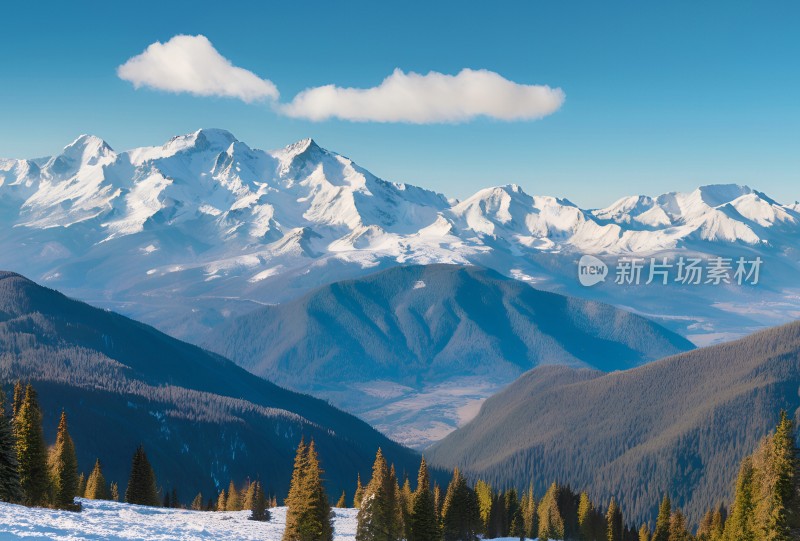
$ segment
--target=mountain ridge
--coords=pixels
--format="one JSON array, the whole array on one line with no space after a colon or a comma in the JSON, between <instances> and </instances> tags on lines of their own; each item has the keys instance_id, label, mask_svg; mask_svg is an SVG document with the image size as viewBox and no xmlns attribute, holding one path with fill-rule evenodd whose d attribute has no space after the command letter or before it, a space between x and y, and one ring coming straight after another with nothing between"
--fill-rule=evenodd
<instances>
[{"instance_id":1,"label":"mountain ridge","mask_svg":"<svg viewBox=\"0 0 800 541\"><path fill-rule=\"evenodd\" d=\"M481 477L498 486L514 485L515 480L532 478L539 491L555 480L586 489L602 502L613 496L633 521L653 520L664 492L696 523L706 510L731 499L739 463L776 424L780 410L785 408L796 423L800 418L800 320L732 341L675 355L625 371L610 373L550 366L532 369L498 394L486 400L476 418L425 451L430 462L441 467L459 467L470 476Z\"/></svg>"},{"instance_id":2,"label":"mountain ridge","mask_svg":"<svg viewBox=\"0 0 800 541\"><path fill-rule=\"evenodd\" d=\"M52 442L60 411L66 410L81 469L88 473L97 457L102 461L107 479L117 481L123 491L133 450L142 442L163 486L210 496L233 480L239 483L252 476L260 476L275 494L287 493L295 448L301 437L314 438L324 465L332 496L350 488L357 474L367 475L378 446L396 462L399 471L415 471L419 455L390 441L367 424L319 399L286 390L251 374L222 357L170 337L149 326L108 311L95 308L38 285L16 273L0 272L0 382L7 390L18 379L35 384L43 412L45 433Z\"/></svg>"},{"instance_id":3,"label":"mountain ridge","mask_svg":"<svg viewBox=\"0 0 800 541\"><path fill-rule=\"evenodd\" d=\"M252 372L293 389L326 398L347 411L353 411L399 442L421 448L469 418L463 408L471 408L530 368L540 364L562 364L610 371L628 368L693 347L689 341L644 318L601 303L541 291L493 271L476 267L435 264L392 267L363 277L322 286L293 301L263 307L217 326L202 345L231 359Z\"/></svg>"},{"instance_id":4,"label":"mountain ridge","mask_svg":"<svg viewBox=\"0 0 800 541\"><path fill-rule=\"evenodd\" d=\"M758 327L787 321L800 311L800 302L791 302L800 261L796 247L800 232L800 211L748 187L732 185L705 186L691 192L621 198L605 209L583 209L566 199L545 195L530 195L514 184L484 189L460 202L412 184L385 181L347 158L305 139L273 152L253 149L226 130L206 129L174 137L162 145L117 152L100 138L82 135L60 155L33 160L0 159L0 224L5 230L0 239L0 266L10 267L76 296L121 311L195 343L216 321L248 311L257 303L284 302L326 283L362 276L377 269L404 264L450 263L483 266L549 290L620 304L661 318L659 322L699 342L740 335ZM585 252L605 257L611 262L625 256L704 254L709 257L762 256L769 271L755 298L748 289L671 289L665 307L645 288L579 287L575 278L576 260ZM766 302L764 309L752 311L753 302Z\"/></svg>"}]
</instances>

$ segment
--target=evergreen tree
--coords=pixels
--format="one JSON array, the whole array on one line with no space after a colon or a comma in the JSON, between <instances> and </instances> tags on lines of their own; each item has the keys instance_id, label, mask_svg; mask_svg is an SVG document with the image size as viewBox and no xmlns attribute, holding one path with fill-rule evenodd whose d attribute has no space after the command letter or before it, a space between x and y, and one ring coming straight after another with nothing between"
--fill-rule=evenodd
<instances>
[{"instance_id":1,"label":"evergreen tree","mask_svg":"<svg viewBox=\"0 0 800 541\"><path fill-rule=\"evenodd\" d=\"M409 541L439 541L441 534L435 505L434 496L431 491L429 474L426 462L423 456L419 469L417 483L417 489L413 496L412 508L409 531L410 532Z\"/></svg>"},{"instance_id":2,"label":"evergreen tree","mask_svg":"<svg viewBox=\"0 0 800 541\"><path fill-rule=\"evenodd\" d=\"M359 473L357 476L357 484L356 489L354 494L353 507L357 509L360 507L363 496L364 490Z\"/></svg>"},{"instance_id":3,"label":"evergreen tree","mask_svg":"<svg viewBox=\"0 0 800 541\"><path fill-rule=\"evenodd\" d=\"M607 530L606 537L607 541L623 541L623 520L621 511L614 498L612 498L608 508L606 516Z\"/></svg>"},{"instance_id":4,"label":"evergreen tree","mask_svg":"<svg viewBox=\"0 0 800 541\"><path fill-rule=\"evenodd\" d=\"M481 527L479 505L474 491L468 487L465 479L456 467L445 497L442 512L442 540L447 541L472 541L476 540Z\"/></svg>"},{"instance_id":5,"label":"evergreen tree","mask_svg":"<svg viewBox=\"0 0 800 541\"><path fill-rule=\"evenodd\" d=\"M166 508L170 508L173 506L172 505L169 492L166 492L163 499L162 506L162 507Z\"/></svg>"},{"instance_id":6,"label":"evergreen tree","mask_svg":"<svg viewBox=\"0 0 800 541\"><path fill-rule=\"evenodd\" d=\"M478 501L480 514L482 525L482 533L489 534L489 522L491 513L493 496L493 492L489 484L482 480L478 480L475 486L475 490Z\"/></svg>"},{"instance_id":7,"label":"evergreen tree","mask_svg":"<svg viewBox=\"0 0 800 541\"><path fill-rule=\"evenodd\" d=\"M211 512L211 511L215 511L217 505L215 500L213 497L209 497L208 501L206 505L206 509L204 510Z\"/></svg>"},{"instance_id":8,"label":"evergreen tree","mask_svg":"<svg viewBox=\"0 0 800 541\"><path fill-rule=\"evenodd\" d=\"M225 511L238 511L242 510L242 503L240 495L235 486L233 480L231 480L228 487L227 493L226 506Z\"/></svg>"},{"instance_id":9,"label":"evergreen tree","mask_svg":"<svg viewBox=\"0 0 800 541\"><path fill-rule=\"evenodd\" d=\"M82 471L78 478L78 487L76 493L76 497L85 497L87 480L85 475Z\"/></svg>"},{"instance_id":10,"label":"evergreen tree","mask_svg":"<svg viewBox=\"0 0 800 541\"><path fill-rule=\"evenodd\" d=\"M726 521L724 539L728 541L755 541L754 519L753 468L752 457L746 457L741 464L736 484L735 496L730 518Z\"/></svg>"},{"instance_id":11,"label":"evergreen tree","mask_svg":"<svg viewBox=\"0 0 800 541\"><path fill-rule=\"evenodd\" d=\"M512 488L505 492L504 497L506 513L506 521L507 527L504 536L519 537L522 526L519 503L516 489ZM515 525L517 529L515 530Z\"/></svg>"},{"instance_id":12,"label":"evergreen tree","mask_svg":"<svg viewBox=\"0 0 800 541\"><path fill-rule=\"evenodd\" d=\"M724 532L724 528L726 520L726 509L721 504L714 512L712 516L709 533L709 541L723 541Z\"/></svg>"},{"instance_id":13,"label":"evergreen tree","mask_svg":"<svg viewBox=\"0 0 800 541\"><path fill-rule=\"evenodd\" d=\"M638 541L651 541L650 529L649 528L647 524L643 524L640 528L638 534Z\"/></svg>"},{"instance_id":14,"label":"evergreen tree","mask_svg":"<svg viewBox=\"0 0 800 541\"><path fill-rule=\"evenodd\" d=\"M216 510L221 512L226 510L227 496L225 489L223 489L219 494L217 500L216 506Z\"/></svg>"},{"instance_id":15,"label":"evergreen tree","mask_svg":"<svg viewBox=\"0 0 800 541\"><path fill-rule=\"evenodd\" d=\"M341 495L335 506L337 508L346 508L346 495L344 490L343 490Z\"/></svg>"},{"instance_id":16,"label":"evergreen tree","mask_svg":"<svg viewBox=\"0 0 800 541\"><path fill-rule=\"evenodd\" d=\"M579 497L578 514L578 532L580 541L594 541L594 531L595 527L594 522L594 506L586 492L582 492Z\"/></svg>"},{"instance_id":17,"label":"evergreen tree","mask_svg":"<svg viewBox=\"0 0 800 541\"><path fill-rule=\"evenodd\" d=\"M669 537L669 541L691 541L691 536L687 530L685 517L680 510L676 510L671 516L670 520Z\"/></svg>"},{"instance_id":18,"label":"evergreen tree","mask_svg":"<svg viewBox=\"0 0 800 541\"><path fill-rule=\"evenodd\" d=\"M133 456L132 461L131 471L125 495L125 501L132 504L152 506L159 506L159 500L155 474L148 460L142 444L136 450Z\"/></svg>"},{"instance_id":19,"label":"evergreen tree","mask_svg":"<svg viewBox=\"0 0 800 541\"><path fill-rule=\"evenodd\" d=\"M766 467L769 473L768 489L769 509L763 529L765 541L788 541L796 538L792 532L800 528L800 477L798 457L798 451L795 445L794 426L785 411L781 411L780 420L772 440L771 459Z\"/></svg>"},{"instance_id":20,"label":"evergreen tree","mask_svg":"<svg viewBox=\"0 0 800 541\"><path fill-rule=\"evenodd\" d=\"M286 500L287 509L286 524L283 537L283 541L331 541L333 533L332 515L325 491L321 479L322 471L320 467L313 440L307 448L301 439L296 455L293 474L289 494Z\"/></svg>"},{"instance_id":21,"label":"evergreen tree","mask_svg":"<svg viewBox=\"0 0 800 541\"><path fill-rule=\"evenodd\" d=\"M404 539L410 539L410 527L411 515L413 511L413 494L408 476L406 476L402 487L399 491L399 502L401 510L401 518L404 528Z\"/></svg>"},{"instance_id":22,"label":"evergreen tree","mask_svg":"<svg viewBox=\"0 0 800 541\"><path fill-rule=\"evenodd\" d=\"M536 503L532 484L524 495L521 504L523 523L526 537L531 538L535 538L538 534L538 527Z\"/></svg>"},{"instance_id":23,"label":"evergreen tree","mask_svg":"<svg viewBox=\"0 0 800 541\"><path fill-rule=\"evenodd\" d=\"M203 503L204 503L202 494L203 493L199 492L198 493L191 503L191 509L195 511L199 511L203 510Z\"/></svg>"},{"instance_id":24,"label":"evergreen tree","mask_svg":"<svg viewBox=\"0 0 800 541\"><path fill-rule=\"evenodd\" d=\"M399 512L399 503L395 497L396 483L392 477L381 450L379 448L373 465L372 478L365 489L357 517L356 541L396 541L401 539L403 528L398 522Z\"/></svg>"},{"instance_id":25,"label":"evergreen tree","mask_svg":"<svg viewBox=\"0 0 800 541\"><path fill-rule=\"evenodd\" d=\"M24 399L25 393L25 389L21 381L17 380L15 384L13 393L12 412L12 421L16 419L20 408Z\"/></svg>"},{"instance_id":26,"label":"evergreen tree","mask_svg":"<svg viewBox=\"0 0 800 541\"><path fill-rule=\"evenodd\" d=\"M538 511L539 525L539 532L538 536L542 541L552 539L564 539L565 528L564 521L558 506L559 488L557 484L553 483L549 488L540 502Z\"/></svg>"},{"instance_id":27,"label":"evergreen tree","mask_svg":"<svg viewBox=\"0 0 800 541\"><path fill-rule=\"evenodd\" d=\"M508 527L507 520L508 514L505 505L506 501L502 493L494 493L492 497L487 534L490 538L506 537Z\"/></svg>"},{"instance_id":28,"label":"evergreen tree","mask_svg":"<svg viewBox=\"0 0 800 541\"><path fill-rule=\"evenodd\" d=\"M256 485L254 481L249 481L243 497L242 506L242 510L252 510L253 506L253 501L255 497ZM267 505L265 500L265 507Z\"/></svg>"},{"instance_id":29,"label":"evergreen tree","mask_svg":"<svg viewBox=\"0 0 800 541\"><path fill-rule=\"evenodd\" d=\"M66 414L62 411L57 433L56 442L49 456L49 465L52 493L52 505L57 509L77 510L81 508L75 504L74 498L78 490L78 482L77 459L73 442L68 431Z\"/></svg>"},{"instance_id":30,"label":"evergreen tree","mask_svg":"<svg viewBox=\"0 0 800 541\"><path fill-rule=\"evenodd\" d=\"M669 533L671 517L671 503L669 497L665 495L659 508L659 512L657 518L656 527L653 533L652 541L669 541Z\"/></svg>"},{"instance_id":31,"label":"evergreen tree","mask_svg":"<svg viewBox=\"0 0 800 541\"><path fill-rule=\"evenodd\" d=\"M442 498L441 489L438 483L434 483L434 489L433 489L435 508L436 506L437 519L441 524L442 514L442 503L443 505Z\"/></svg>"},{"instance_id":32,"label":"evergreen tree","mask_svg":"<svg viewBox=\"0 0 800 541\"><path fill-rule=\"evenodd\" d=\"M253 520L265 522L270 520L270 513L267 508L266 498L262 487L260 481L255 481L250 484L253 488L253 496L250 509L251 509L251 513L250 520Z\"/></svg>"},{"instance_id":33,"label":"evergreen tree","mask_svg":"<svg viewBox=\"0 0 800 541\"><path fill-rule=\"evenodd\" d=\"M182 508L178 495L177 490L174 486L171 493L171 499L172 507L177 509Z\"/></svg>"},{"instance_id":34,"label":"evergreen tree","mask_svg":"<svg viewBox=\"0 0 800 541\"><path fill-rule=\"evenodd\" d=\"M46 504L49 487L49 478L47 462L47 455L42 428L42 417L38 402L37 395L32 385L28 384L25 389L24 397L17 408L17 413L14 420L14 432L16 440L18 469L21 487L24 495L23 502L30 506L40 506Z\"/></svg>"},{"instance_id":35,"label":"evergreen tree","mask_svg":"<svg viewBox=\"0 0 800 541\"><path fill-rule=\"evenodd\" d=\"M86 482L84 497L88 499L97 500L105 500L110 499L110 495L106 481L104 477L99 459L96 459L95 465Z\"/></svg>"},{"instance_id":36,"label":"evergreen tree","mask_svg":"<svg viewBox=\"0 0 800 541\"><path fill-rule=\"evenodd\" d=\"M110 499L115 502L119 501L119 490L118 485L116 482L112 482L110 486Z\"/></svg>"},{"instance_id":37,"label":"evergreen tree","mask_svg":"<svg viewBox=\"0 0 800 541\"><path fill-rule=\"evenodd\" d=\"M16 503L23 499L23 494L20 482L17 458L16 442L14 436L11 424L5 414L5 402L6 396L0 387L0 501Z\"/></svg>"}]
</instances>

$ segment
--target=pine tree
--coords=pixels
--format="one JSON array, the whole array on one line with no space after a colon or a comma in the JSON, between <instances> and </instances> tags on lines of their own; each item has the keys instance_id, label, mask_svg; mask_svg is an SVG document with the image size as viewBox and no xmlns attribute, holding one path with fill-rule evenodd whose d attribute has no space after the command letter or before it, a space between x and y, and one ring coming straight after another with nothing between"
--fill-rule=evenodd
<instances>
[{"instance_id":1,"label":"pine tree","mask_svg":"<svg viewBox=\"0 0 800 541\"><path fill-rule=\"evenodd\" d=\"M148 460L142 445L140 445L134 453L132 461L131 471L125 495L125 501L132 504L152 506L159 506L159 500L155 474Z\"/></svg>"},{"instance_id":2,"label":"pine tree","mask_svg":"<svg viewBox=\"0 0 800 541\"><path fill-rule=\"evenodd\" d=\"M78 485L76 493L76 497L81 497L81 498L85 497L87 480L85 475L82 471L78 478Z\"/></svg>"},{"instance_id":3,"label":"pine tree","mask_svg":"<svg viewBox=\"0 0 800 541\"><path fill-rule=\"evenodd\" d=\"M780 420L772 440L772 459L768 467L770 475L769 500L769 513L764 530L765 541L788 541L794 538L792 531L800 527L800 477L798 457L798 451L795 445L795 438L793 422L789 418L785 411L781 411Z\"/></svg>"},{"instance_id":4,"label":"pine tree","mask_svg":"<svg viewBox=\"0 0 800 541\"><path fill-rule=\"evenodd\" d=\"M21 381L17 380L15 384L13 393L12 412L12 423L16 418L20 408L24 399L25 393L25 389Z\"/></svg>"},{"instance_id":5,"label":"pine tree","mask_svg":"<svg viewBox=\"0 0 800 541\"><path fill-rule=\"evenodd\" d=\"M582 492L579 497L578 514L578 532L580 541L594 541L594 506L586 492Z\"/></svg>"},{"instance_id":6,"label":"pine tree","mask_svg":"<svg viewBox=\"0 0 800 541\"><path fill-rule=\"evenodd\" d=\"M669 533L671 517L671 503L669 497L665 495L659 508L659 512L657 517L656 526L653 534L652 541L669 541Z\"/></svg>"},{"instance_id":7,"label":"pine tree","mask_svg":"<svg viewBox=\"0 0 800 541\"><path fill-rule=\"evenodd\" d=\"M307 448L301 440L296 454L292 479L289 494L286 500L287 509L286 524L283 536L283 541L331 541L333 536L332 515L325 491L321 479L322 472L313 440Z\"/></svg>"},{"instance_id":8,"label":"pine tree","mask_svg":"<svg viewBox=\"0 0 800 541\"><path fill-rule=\"evenodd\" d=\"M242 506L241 497L235 486L233 480L231 480L228 487L227 493L226 506L225 511L238 511L242 510Z\"/></svg>"},{"instance_id":9,"label":"pine tree","mask_svg":"<svg viewBox=\"0 0 800 541\"><path fill-rule=\"evenodd\" d=\"M110 499L115 502L119 501L119 492L118 485L116 482L112 482L110 486Z\"/></svg>"},{"instance_id":10,"label":"pine tree","mask_svg":"<svg viewBox=\"0 0 800 541\"><path fill-rule=\"evenodd\" d=\"M549 488L540 502L538 515L539 521L539 532L538 537L543 540L554 539L564 539L565 528L564 521L558 506L559 488L557 484L553 483Z\"/></svg>"},{"instance_id":11,"label":"pine tree","mask_svg":"<svg viewBox=\"0 0 800 541\"><path fill-rule=\"evenodd\" d=\"M251 485L253 488L253 496L250 509L251 513L250 520L260 521L264 522L270 520L270 513L267 508L266 498L262 487L260 481L254 481Z\"/></svg>"},{"instance_id":12,"label":"pine tree","mask_svg":"<svg viewBox=\"0 0 800 541\"><path fill-rule=\"evenodd\" d=\"M479 505L474 491L468 487L465 479L456 467L445 497L442 512L442 541L472 541L476 540L481 527Z\"/></svg>"},{"instance_id":13,"label":"pine tree","mask_svg":"<svg viewBox=\"0 0 800 541\"><path fill-rule=\"evenodd\" d=\"M104 477L99 459L96 459L95 465L86 482L84 497L88 499L97 500L105 500L110 499L110 495L106 481Z\"/></svg>"},{"instance_id":14,"label":"pine tree","mask_svg":"<svg viewBox=\"0 0 800 541\"><path fill-rule=\"evenodd\" d=\"M398 541L402 535L402 524L398 524L399 510L398 502L395 496L396 482L392 477L381 450L379 448L373 466L372 477L365 489L357 517L356 541Z\"/></svg>"},{"instance_id":15,"label":"pine tree","mask_svg":"<svg viewBox=\"0 0 800 541\"><path fill-rule=\"evenodd\" d=\"M78 482L77 459L73 442L68 431L66 414L62 411L57 433L56 443L50 453L48 461L51 481L52 499L52 504L56 509L77 510L81 509L75 504L74 497L78 490Z\"/></svg>"},{"instance_id":16,"label":"pine tree","mask_svg":"<svg viewBox=\"0 0 800 541\"><path fill-rule=\"evenodd\" d=\"M522 526L519 503L516 489L512 488L505 492L504 496L506 512L506 521L507 526L505 536L519 537ZM517 530L515 532L515 521Z\"/></svg>"},{"instance_id":17,"label":"pine tree","mask_svg":"<svg viewBox=\"0 0 800 541\"><path fill-rule=\"evenodd\" d=\"M178 495L177 490L174 486L171 493L171 497L172 507L177 509L182 508Z\"/></svg>"},{"instance_id":18,"label":"pine tree","mask_svg":"<svg viewBox=\"0 0 800 541\"><path fill-rule=\"evenodd\" d=\"M507 521L508 515L506 507L506 501L502 493L496 493L492 495L492 499L489 517L489 521L487 534L491 538L506 537L508 526Z\"/></svg>"},{"instance_id":19,"label":"pine tree","mask_svg":"<svg viewBox=\"0 0 800 541\"><path fill-rule=\"evenodd\" d=\"M606 541L623 541L623 521L622 514L614 498L612 498L607 511L606 518L607 528Z\"/></svg>"},{"instance_id":20,"label":"pine tree","mask_svg":"<svg viewBox=\"0 0 800 541\"><path fill-rule=\"evenodd\" d=\"M669 533L669 541L691 541L691 536L687 530L685 517L680 510L677 510L671 515Z\"/></svg>"},{"instance_id":21,"label":"pine tree","mask_svg":"<svg viewBox=\"0 0 800 541\"><path fill-rule=\"evenodd\" d=\"M226 510L227 496L225 489L223 489L219 494L217 500L216 506L216 510L221 512Z\"/></svg>"},{"instance_id":22,"label":"pine tree","mask_svg":"<svg viewBox=\"0 0 800 541\"><path fill-rule=\"evenodd\" d=\"M404 528L404 539L410 539L410 527L411 515L413 511L413 494L408 476L406 476L402 487L399 491L399 503L401 510L401 518Z\"/></svg>"},{"instance_id":23,"label":"pine tree","mask_svg":"<svg viewBox=\"0 0 800 541\"><path fill-rule=\"evenodd\" d=\"M169 492L166 492L163 499L162 506L162 507L166 508L170 508L173 506L172 505Z\"/></svg>"},{"instance_id":24,"label":"pine tree","mask_svg":"<svg viewBox=\"0 0 800 541\"><path fill-rule=\"evenodd\" d=\"M343 490L341 495L335 506L337 508L346 508L346 495L344 490Z\"/></svg>"},{"instance_id":25,"label":"pine tree","mask_svg":"<svg viewBox=\"0 0 800 541\"><path fill-rule=\"evenodd\" d=\"M493 492L489 484L482 480L478 480L475 486L475 490L478 501L480 514L482 525L482 533L487 534L489 533L489 522L491 513L493 496Z\"/></svg>"},{"instance_id":26,"label":"pine tree","mask_svg":"<svg viewBox=\"0 0 800 541\"><path fill-rule=\"evenodd\" d=\"M726 509L721 504L714 512L712 516L709 533L709 541L723 541L724 529L726 518Z\"/></svg>"},{"instance_id":27,"label":"pine tree","mask_svg":"<svg viewBox=\"0 0 800 541\"><path fill-rule=\"evenodd\" d=\"M255 482L251 481L248 481L247 489L244 491L244 495L242 503L242 510L252 510L253 505L253 501L255 497L256 487L257 489ZM266 507L266 501L265 504Z\"/></svg>"},{"instance_id":28,"label":"pine tree","mask_svg":"<svg viewBox=\"0 0 800 541\"><path fill-rule=\"evenodd\" d=\"M647 524L643 524L640 528L638 534L638 541L651 541L650 529L649 528Z\"/></svg>"},{"instance_id":29,"label":"pine tree","mask_svg":"<svg viewBox=\"0 0 800 541\"><path fill-rule=\"evenodd\" d=\"M14 432L16 440L18 468L21 486L24 494L23 502L30 506L40 506L46 504L50 481L47 463L47 455L42 428L42 418L35 390L29 383L25 389L24 397L18 405L14 423Z\"/></svg>"},{"instance_id":30,"label":"pine tree","mask_svg":"<svg viewBox=\"0 0 800 541\"><path fill-rule=\"evenodd\" d=\"M357 476L357 484L356 489L354 494L353 507L357 509L360 507L363 496L364 488L361 481L360 472Z\"/></svg>"},{"instance_id":31,"label":"pine tree","mask_svg":"<svg viewBox=\"0 0 800 541\"><path fill-rule=\"evenodd\" d=\"M203 506L204 502L203 497L201 492L198 492L198 493L193 500L191 504L191 509L195 511L199 511L203 510Z\"/></svg>"},{"instance_id":32,"label":"pine tree","mask_svg":"<svg viewBox=\"0 0 800 541\"><path fill-rule=\"evenodd\" d=\"M434 496L431 491L429 474L424 456L421 460L417 482L417 489L413 496L411 517L410 515L409 541L439 541L441 534L435 505Z\"/></svg>"},{"instance_id":33,"label":"pine tree","mask_svg":"<svg viewBox=\"0 0 800 541\"><path fill-rule=\"evenodd\" d=\"M754 518L754 505L753 468L752 457L746 457L741 464L736 484L734 503L731 509L731 516L726 520L724 539L728 541L755 541Z\"/></svg>"},{"instance_id":34,"label":"pine tree","mask_svg":"<svg viewBox=\"0 0 800 541\"><path fill-rule=\"evenodd\" d=\"M442 514L442 503L443 505L442 498L441 489L438 483L434 483L434 489L433 489L435 508L436 506L437 518L441 524Z\"/></svg>"},{"instance_id":35,"label":"pine tree","mask_svg":"<svg viewBox=\"0 0 800 541\"><path fill-rule=\"evenodd\" d=\"M521 505L522 509L523 523L526 537L531 538L535 538L538 534L537 508L532 484L523 497L522 503Z\"/></svg>"},{"instance_id":36,"label":"pine tree","mask_svg":"<svg viewBox=\"0 0 800 541\"><path fill-rule=\"evenodd\" d=\"M17 458L16 443L11 424L5 414L5 404L6 398L4 393L0 387L0 501L16 503L23 499L23 494L20 482Z\"/></svg>"}]
</instances>

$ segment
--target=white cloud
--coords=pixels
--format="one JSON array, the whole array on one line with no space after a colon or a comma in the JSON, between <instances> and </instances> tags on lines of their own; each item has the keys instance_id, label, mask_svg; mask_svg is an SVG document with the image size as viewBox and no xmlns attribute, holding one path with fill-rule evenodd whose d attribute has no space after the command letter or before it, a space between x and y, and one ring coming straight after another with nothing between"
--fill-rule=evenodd
<instances>
[{"instance_id":1,"label":"white cloud","mask_svg":"<svg viewBox=\"0 0 800 541\"><path fill-rule=\"evenodd\" d=\"M318 121L334 118L364 122L402 122L419 124L466 121L481 116L507 121L537 119L558 111L566 98L562 89L539 85L525 85L510 81L491 71L464 69L455 76L434 72L424 75L397 69L378 86L364 89L339 87L330 85L303 90L290 103L280 106L280 111L289 116Z\"/></svg>"},{"instance_id":2,"label":"white cloud","mask_svg":"<svg viewBox=\"0 0 800 541\"><path fill-rule=\"evenodd\" d=\"M135 88L146 87L177 93L185 92L201 96L216 96L237 98L248 103L261 100L277 100L279 93L275 85L270 81L259 77L250 71L235 66L218 52L205 36L176 35L165 43L156 42L148 46L144 52L131 58L117 69L117 73L120 78L133 83Z\"/></svg>"}]
</instances>

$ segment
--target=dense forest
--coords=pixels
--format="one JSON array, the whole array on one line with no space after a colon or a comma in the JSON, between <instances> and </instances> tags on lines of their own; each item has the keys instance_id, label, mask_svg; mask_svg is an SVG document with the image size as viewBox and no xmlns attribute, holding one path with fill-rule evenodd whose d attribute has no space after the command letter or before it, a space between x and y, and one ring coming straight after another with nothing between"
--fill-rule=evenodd
<instances>
[{"instance_id":1,"label":"dense forest","mask_svg":"<svg viewBox=\"0 0 800 541\"><path fill-rule=\"evenodd\" d=\"M699 523L706 510L733 496L732 482L739 463L775 425L775 412L785 409L796 423L800 412L800 321L759 332L742 339L673 356L628 371L608 373L562 367L539 367L527 373L496 395L487 400L476 418L425 452L432 464L450 469L458 466L469 479L483 479L499 487L521 487L520 479L530 479L538 493L544 491L553 480L587 489L591 497L607 505L612 496L635 521L651 520L657 513L662 492L668 492L693 525Z\"/></svg>"},{"instance_id":2,"label":"dense forest","mask_svg":"<svg viewBox=\"0 0 800 541\"><path fill-rule=\"evenodd\" d=\"M455 469L445 490L432 480L424 457L421 461L414 486L407 475L401 484L397 471L378 448L369 482L364 486L358 474L351 504L358 509L356 541L477 541L480 535L487 538L512 537L585 541L788 541L800 537L800 454L795 442L795 426L784 411L775 430L762 439L754 453L741 460L732 503L709 508L696 529L681 510L673 506L669 494L663 495L655 523L633 524L613 497L605 508L596 504L585 491L579 492L553 482L539 498L531 485L521 492L514 488L498 490L482 479L471 485L459 470ZM88 477L78 473L75 444L70 436L66 414L61 414L55 443L48 449L43 435L41 411L33 385L15 384L9 418L6 414L6 396L0 392L0 501L80 511L76 497L119 500L118 483L106 480L99 457ZM179 497L179 487L166 488L160 485L142 445L134 451L124 498L130 504L190 508L197 511L234 511L249 509L253 520L270 520L269 507L277 505L277 497L267 498L262 479L249 480L239 488L232 479L228 487L206 501L200 492L188 504ZM334 534L330 501L325 487L324 474L315 442L301 440L296 450L290 487L282 502L287 508L284 541L332 541ZM335 506L348 505L344 491Z\"/></svg>"}]
</instances>

